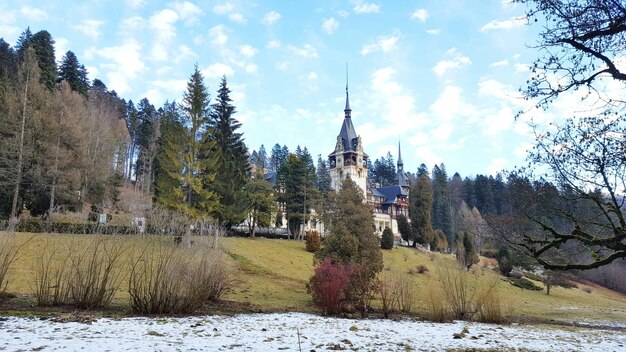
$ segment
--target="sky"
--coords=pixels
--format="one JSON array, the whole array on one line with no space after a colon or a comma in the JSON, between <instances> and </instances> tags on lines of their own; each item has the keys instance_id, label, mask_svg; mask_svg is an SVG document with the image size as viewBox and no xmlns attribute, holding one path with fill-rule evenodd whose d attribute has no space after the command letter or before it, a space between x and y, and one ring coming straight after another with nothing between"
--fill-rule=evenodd
<instances>
[{"instance_id":1,"label":"sky","mask_svg":"<svg viewBox=\"0 0 626 352\"><path fill-rule=\"evenodd\" d=\"M517 91L529 77L529 66L537 56L537 28L526 26L525 8L505 0L416 0L394 1L351 0L333 1L248 1L238 0L184 1L106 0L62 1L2 0L0 6L0 36L13 45L22 31L29 25L33 33L43 29L49 31L55 40L57 62L70 49L88 69L90 79L98 78L124 98L136 102L146 96L157 108L167 100L180 101L195 64L199 66L211 95L215 96L221 76L227 77L247 145L252 150L264 144L268 152L275 143L286 144L293 152L297 145L308 148L316 161L319 153L324 159L333 151L344 113L347 62L353 123L364 144L365 152L374 160L390 152L397 160L397 144L401 143L405 170L415 172L422 162L429 167L443 162L450 176L456 171L465 176L490 174L524 164L527 150L532 146L533 134L528 125L529 120L547 122L559 112L531 111L515 121L515 113L530 106Z\"/></svg>"}]
</instances>

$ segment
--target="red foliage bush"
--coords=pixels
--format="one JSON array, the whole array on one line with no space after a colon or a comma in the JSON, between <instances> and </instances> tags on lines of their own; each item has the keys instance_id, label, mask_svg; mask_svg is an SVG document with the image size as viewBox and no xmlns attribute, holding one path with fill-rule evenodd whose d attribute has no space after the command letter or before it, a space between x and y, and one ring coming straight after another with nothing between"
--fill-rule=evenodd
<instances>
[{"instance_id":1,"label":"red foliage bush","mask_svg":"<svg viewBox=\"0 0 626 352\"><path fill-rule=\"evenodd\" d=\"M320 249L321 243L320 234L316 231L307 231L305 235L306 246L306 250L309 252L315 252Z\"/></svg>"},{"instance_id":2,"label":"red foliage bush","mask_svg":"<svg viewBox=\"0 0 626 352\"><path fill-rule=\"evenodd\" d=\"M315 273L311 278L308 286L309 292L312 296L314 303L322 310L324 315L332 315L340 313L342 310L345 296L351 277L354 272L354 268L348 264L338 263L334 262L330 259L325 259L319 266L315 268Z\"/></svg>"}]
</instances>

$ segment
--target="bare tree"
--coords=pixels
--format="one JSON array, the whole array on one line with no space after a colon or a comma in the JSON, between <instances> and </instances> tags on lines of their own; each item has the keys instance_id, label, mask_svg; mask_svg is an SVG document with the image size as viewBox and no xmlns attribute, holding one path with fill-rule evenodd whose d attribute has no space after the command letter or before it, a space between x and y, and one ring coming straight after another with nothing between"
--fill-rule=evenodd
<instances>
[{"instance_id":1,"label":"bare tree","mask_svg":"<svg viewBox=\"0 0 626 352\"><path fill-rule=\"evenodd\" d=\"M621 71L617 61L626 54L626 3L616 0L515 0L527 5L529 23L539 22L543 27L538 39L539 56L532 67L532 74L526 86L522 90L527 99L536 101L536 107L548 109L553 101L565 93L581 92L581 104L592 107L582 116L567 116L564 123L552 124L547 132L536 129L536 145L529 155L530 169L518 169L513 175L529 179L541 179L554 185L558 191L551 196L520 203L517 208L532 224L526 232L517 234L514 241L547 269L590 269L609 264L617 259L626 257L626 222L623 211L626 186L624 182L626 167L626 126L621 114L626 106L623 97L623 84L626 80L626 73ZM573 204L583 206L584 210L572 208Z\"/></svg>"}]
</instances>

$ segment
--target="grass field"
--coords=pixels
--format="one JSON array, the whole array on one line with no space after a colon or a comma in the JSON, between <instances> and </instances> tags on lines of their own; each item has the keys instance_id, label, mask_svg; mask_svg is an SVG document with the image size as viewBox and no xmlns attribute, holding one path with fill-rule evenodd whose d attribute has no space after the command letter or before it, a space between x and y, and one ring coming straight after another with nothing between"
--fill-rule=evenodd
<instances>
[{"instance_id":1,"label":"grass field","mask_svg":"<svg viewBox=\"0 0 626 352\"><path fill-rule=\"evenodd\" d=\"M219 241L236 273L237 284L225 294L224 300L246 304L253 310L314 312L315 308L306 289L306 284L313 271L313 255L306 252L304 243L290 240L249 239L245 238L224 238ZM482 262L471 269L470 278L479 287L485 287L497 281L497 291L508 315L518 319L528 319L570 321L593 321L626 322L626 296L600 287L591 287L591 293L583 292L584 285L571 289L553 288L549 296L543 291L528 291L517 288L504 281L502 277ZM453 255L426 252L403 247L384 251L384 269L380 276L393 276L404 275L410 279L414 288L413 312L422 316L426 309L426 297L429 291L439 287L439 271L459 270ZM10 282L7 291L28 302L32 293L34 268L41 253L54 247L61 251L79 251L93 241L93 237L80 235L34 234L19 233L14 235L13 244L24 244L9 273ZM123 247L120 285L113 301L113 307L117 310L128 311L127 279L130 259L138 253L145 241L153 241L155 237L113 237L114 242ZM194 238L194 248L201 249L208 245L209 238ZM419 264L428 268L427 273L419 274L415 269ZM6 238L6 234L0 233L1 238Z\"/></svg>"}]
</instances>

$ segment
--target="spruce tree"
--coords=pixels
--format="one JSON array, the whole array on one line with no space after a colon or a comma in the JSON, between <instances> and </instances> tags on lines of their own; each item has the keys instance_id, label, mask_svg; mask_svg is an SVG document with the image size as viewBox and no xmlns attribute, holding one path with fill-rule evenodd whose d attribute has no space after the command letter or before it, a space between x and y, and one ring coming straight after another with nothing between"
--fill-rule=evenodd
<instances>
[{"instance_id":1,"label":"spruce tree","mask_svg":"<svg viewBox=\"0 0 626 352\"><path fill-rule=\"evenodd\" d=\"M317 187L321 192L327 191L331 189L331 179L328 165L326 160L322 159L320 154L318 157L317 168L316 172L317 182Z\"/></svg>"},{"instance_id":2,"label":"spruce tree","mask_svg":"<svg viewBox=\"0 0 626 352\"><path fill-rule=\"evenodd\" d=\"M55 50L54 46L55 42L49 32L43 30L36 33L32 36L31 43L32 46L35 50L40 70L40 81L48 90L52 90L55 87L57 74L57 68L55 56Z\"/></svg>"},{"instance_id":3,"label":"spruce tree","mask_svg":"<svg viewBox=\"0 0 626 352\"><path fill-rule=\"evenodd\" d=\"M57 81L60 82L64 80L68 82L71 88L83 95L86 95L88 90L89 85L87 77L87 73L83 65L80 64L75 54L71 51L67 51L63 58L59 69Z\"/></svg>"},{"instance_id":4,"label":"spruce tree","mask_svg":"<svg viewBox=\"0 0 626 352\"><path fill-rule=\"evenodd\" d=\"M174 209L185 210L185 196L183 180L185 162L185 147L187 142L188 132L182 123L180 113L176 103L169 103L165 102L163 109L163 113L161 117L160 135L156 160L155 165L155 190L154 195L155 201L169 208Z\"/></svg>"},{"instance_id":5,"label":"spruce tree","mask_svg":"<svg viewBox=\"0 0 626 352\"><path fill-rule=\"evenodd\" d=\"M431 222L432 198L432 188L430 180L426 173L419 177L415 187L411 189L409 197L410 201L409 208L409 212L414 234L414 238L413 247L418 242L422 244L430 244L434 235Z\"/></svg>"},{"instance_id":6,"label":"spruce tree","mask_svg":"<svg viewBox=\"0 0 626 352\"><path fill-rule=\"evenodd\" d=\"M216 212L219 205L219 196L210 188L216 179L216 172L220 162L216 142L208 138L206 131L210 130L209 125L209 95L203 81L203 76L195 64L194 71L187 84L187 90L184 94L182 105L184 119L183 123L187 126L184 146L183 169L182 181L185 193L183 210L189 215L197 219L205 217Z\"/></svg>"},{"instance_id":7,"label":"spruce tree","mask_svg":"<svg viewBox=\"0 0 626 352\"><path fill-rule=\"evenodd\" d=\"M237 112L230 97L231 92L228 87L226 77L222 77L220 86L217 92L216 101L212 106L212 110L210 114L210 127L207 131L207 139L215 143L215 147L218 153L219 159L216 182L211 188L220 196L220 205L215 214L220 223L231 226L241 223L247 215L248 208L244 201L243 189L250 177L250 170L248 150L244 142L242 133L238 131L242 125L233 115Z\"/></svg>"},{"instance_id":8,"label":"spruce tree","mask_svg":"<svg viewBox=\"0 0 626 352\"><path fill-rule=\"evenodd\" d=\"M433 229L437 230L438 229L443 231L447 238L448 242L452 242L453 237L452 230L452 221L450 205L450 197L448 189L448 182L446 170L443 163L440 165L435 165L432 172L433 178L433 203L431 216Z\"/></svg>"},{"instance_id":9,"label":"spruce tree","mask_svg":"<svg viewBox=\"0 0 626 352\"><path fill-rule=\"evenodd\" d=\"M345 179L342 184L341 190L333 197L331 206L333 210L329 218L330 235L325 238L322 249L316 253L315 260L319 263L328 258L335 261L352 264L356 271L350 279L350 294L348 298L357 302L361 308L365 308L365 301L369 292L373 289L376 276L383 268L382 253L379 243L379 239L375 232L371 207L364 200L362 190L351 179Z\"/></svg>"}]
</instances>

